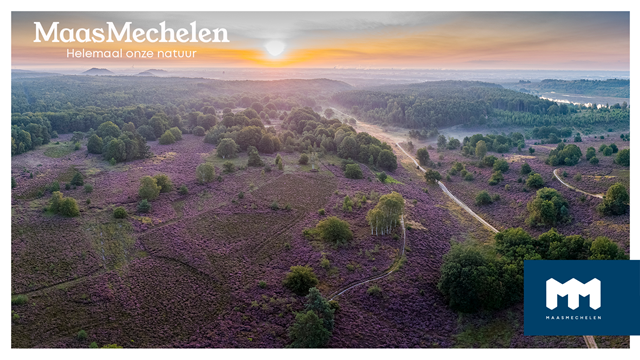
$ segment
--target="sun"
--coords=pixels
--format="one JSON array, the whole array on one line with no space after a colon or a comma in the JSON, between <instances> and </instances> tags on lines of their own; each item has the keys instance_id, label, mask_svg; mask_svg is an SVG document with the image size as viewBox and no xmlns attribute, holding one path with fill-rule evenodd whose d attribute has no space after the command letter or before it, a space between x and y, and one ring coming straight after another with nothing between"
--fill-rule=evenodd
<instances>
[{"instance_id":1,"label":"sun","mask_svg":"<svg viewBox=\"0 0 640 360\"><path fill-rule=\"evenodd\" d=\"M268 42L264 45L267 51L271 56L276 57L281 54L284 50L286 46L287 45L283 42L278 40L273 40Z\"/></svg>"}]
</instances>

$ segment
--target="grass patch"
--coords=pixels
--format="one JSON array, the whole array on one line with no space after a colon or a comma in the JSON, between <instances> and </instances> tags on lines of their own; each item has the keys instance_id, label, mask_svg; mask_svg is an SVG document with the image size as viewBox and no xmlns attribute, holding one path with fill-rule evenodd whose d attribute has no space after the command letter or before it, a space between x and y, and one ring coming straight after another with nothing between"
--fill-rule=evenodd
<instances>
[{"instance_id":1,"label":"grass patch","mask_svg":"<svg viewBox=\"0 0 640 360\"><path fill-rule=\"evenodd\" d=\"M74 150L73 146L68 145L64 144L60 144L58 145L54 145L50 147L49 147L44 151L44 155L53 158L60 158L70 154L70 153L74 152Z\"/></svg>"},{"instance_id":2,"label":"grass patch","mask_svg":"<svg viewBox=\"0 0 640 360\"><path fill-rule=\"evenodd\" d=\"M384 183L387 184L399 184L403 185L405 184L395 179L389 175L387 175L387 176Z\"/></svg>"},{"instance_id":3,"label":"grass patch","mask_svg":"<svg viewBox=\"0 0 640 360\"><path fill-rule=\"evenodd\" d=\"M471 324L467 324L462 332L455 335L455 348L484 348L509 347L513 336L515 323L507 319L499 319L491 318L483 324L478 326Z\"/></svg>"}]
</instances>

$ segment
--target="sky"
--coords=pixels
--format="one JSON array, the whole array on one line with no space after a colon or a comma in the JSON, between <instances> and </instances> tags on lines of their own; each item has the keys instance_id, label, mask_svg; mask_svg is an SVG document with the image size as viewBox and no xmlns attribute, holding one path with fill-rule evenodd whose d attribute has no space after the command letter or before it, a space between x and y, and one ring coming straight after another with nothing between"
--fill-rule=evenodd
<instances>
[{"instance_id":1,"label":"sky","mask_svg":"<svg viewBox=\"0 0 640 360\"><path fill-rule=\"evenodd\" d=\"M318 68L399 69L512 69L545 70L609 70L628 71L630 67L630 12L163 12L12 12L12 69L39 69L73 67L152 67L163 68L182 67ZM46 32L54 21L59 22L58 29L101 28L108 29L107 22L113 22L119 30L126 21L132 22L131 29L161 28L159 23L165 21L167 27L190 29L190 23L196 20L198 29L226 28L229 41L225 43L152 43L34 42L36 31L35 22L40 22ZM153 58L80 58L66 57L70 49L90 51L153 51ZM158 58L158 51L174 51L196 51L195 56L188 58Z\"/></svg>"}]
</instances>

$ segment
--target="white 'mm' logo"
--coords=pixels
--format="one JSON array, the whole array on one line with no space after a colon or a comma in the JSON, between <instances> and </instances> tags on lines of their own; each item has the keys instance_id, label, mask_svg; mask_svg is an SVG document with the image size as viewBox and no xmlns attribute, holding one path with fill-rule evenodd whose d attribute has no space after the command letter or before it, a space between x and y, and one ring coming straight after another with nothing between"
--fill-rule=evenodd
<instances>
[{"instance_id":1,"label":"white 'mm' logo","mask_svg":"<svg viewBox=\"0 0 640 360\"><path fill-rule=\"evenodd\" d=\"M575 311L579 306L579 295L585 297L588 295L590 296L589 305L593 310L600 308L601 304L601 281L595 278L585 284L584 284L574 278L562 284L552 278L546 281L546 307L552 310L557 307L557 297L560 296L564 297L568 295L568 307Z\"/></svg>"}]
</instances>

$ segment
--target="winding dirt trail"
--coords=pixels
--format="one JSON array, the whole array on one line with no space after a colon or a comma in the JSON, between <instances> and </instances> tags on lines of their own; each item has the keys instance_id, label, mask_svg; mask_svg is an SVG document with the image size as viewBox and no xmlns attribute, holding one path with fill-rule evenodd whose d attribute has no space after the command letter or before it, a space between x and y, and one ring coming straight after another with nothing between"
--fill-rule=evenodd
<instances>
[{"instance_id":1,"label":"winding dirt trail","mask_svg":"<svg viewBox=\"0 0 640 360\"><path fill-rule=\"evenodd\" d=\"M499 232L498 230L472 211L468 206L453 195L442 182L438 181L438 184L442 191L467 212L485 226L495 233ZM383 275L376 276L362 280L360 282L348 284L345 288L341 289L330 295L329 301L349 290L358 286L387 276L398 268L394 268L398 260ZM426 170L420 166L416 159L410 155L401 147L397 141L392 141L408 158L412 160L415 164L422 172L426 172ZM601 195L588 193L575 188L567 184L560 179L556 173L557 169L555 169L554 174L558 180L566 186L575 190L594 197L602 198ZM583 337L588 348L598 348L593 336L583 336ZM403 242L402 255L404 255L404 248L406 241L406 231L404 228L404 223L402 220L403 231L404 237ZM373 133L371 124L366 128ZM334 108L332 109L346 116L349 116ZM376 137L380 135L378 132L375 132ZM387 138L386 136L382 136L383 138Z\"/></svg>"},{"instance_id":2,"label":"winding dirt trail","mask_svg":"<svg viewBox=\"0 0 640 360\"><path fill-rule=\"evenodd\" d=\"M554 169L553 173L557 180L559 180L562 184L571 189L578 192L594 197L598 198L603 199L603 194L594 194L586 192L575 187L563 181L560 176L559 177L557 173L560 169Z\"/></svg>"}]
</instances>

